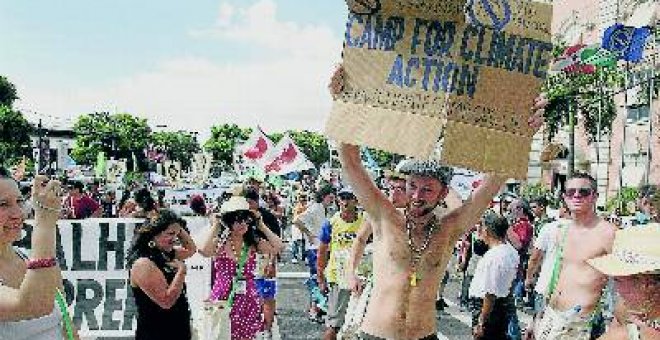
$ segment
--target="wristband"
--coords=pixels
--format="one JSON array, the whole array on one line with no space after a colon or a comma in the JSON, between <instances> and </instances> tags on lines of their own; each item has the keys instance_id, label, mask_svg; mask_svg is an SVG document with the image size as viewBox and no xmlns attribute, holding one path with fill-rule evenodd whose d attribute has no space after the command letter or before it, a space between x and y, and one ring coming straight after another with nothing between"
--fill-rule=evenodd
<instances>
[{"instance_id":1,"label":"wristband","mask_svg":"<svg viewBox=\"0 0 660 340\"><path fill-rule=\"evenodd\" d=\"M54 267L57 265L57 259L53 257L54 258L50 258L34 259L26 260L27 269L40 269Z\"/></svg>"}]
</instances>

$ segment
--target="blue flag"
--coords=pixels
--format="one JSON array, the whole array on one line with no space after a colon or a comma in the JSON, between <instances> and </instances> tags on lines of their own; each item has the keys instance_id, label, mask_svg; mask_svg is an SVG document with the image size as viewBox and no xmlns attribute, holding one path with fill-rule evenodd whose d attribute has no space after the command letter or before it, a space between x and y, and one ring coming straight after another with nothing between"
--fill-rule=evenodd
<instances>
[{"instance_id":1,"label":"blue flag","mask_svg":"<svg viewBox=\"0 0 660 340\"><path fill-rule=\"evenodd\" d=\"M604 34L602 44L603 48L612 52L616 58L632 62L637 62L641 60L643 55L645 42L651 32L650 28L646 26L638 28L617 23L607 28Z\"/></svg>"}]
</instances>

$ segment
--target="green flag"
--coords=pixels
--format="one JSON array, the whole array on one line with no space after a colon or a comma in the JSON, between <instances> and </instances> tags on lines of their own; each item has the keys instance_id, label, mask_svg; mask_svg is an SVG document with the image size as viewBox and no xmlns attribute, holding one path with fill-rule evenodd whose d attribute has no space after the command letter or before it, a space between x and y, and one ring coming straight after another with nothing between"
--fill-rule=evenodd
<instances>
[{"instance_id":1,"label":"green flag","mask_svg":"<svg viewBox=\"0 0 660 340\"><path fill-rule=\"evenodd\" d=\"M95 177L98 178L105 178L106 172L106 157L104 152L100 151L97 155L97 159L95 169Z\"/></svg>"},{"instance_id":2,"label":"green flag","mask_svg":"<svg viewBox=\"0 0 660 340\"><path fill-rule=\"evenodd\" d=\"M596 66L605 67L616 67L616 58L613 53L596 45L583 48L580 54L580 58L582 63Z\"/></svg>"},{"instance_id":3,"label":"green flag","mask_svg":"<svg viewBox=\"0 0 660 340\"><path fill-rule=\"evenodd\" d=\"M272 184L275 188L279 189L280 188L284 185L284 181L282 177L283 176L275 175L269 175L268 178L268 183Z\"/></svg>"}]
</instances>

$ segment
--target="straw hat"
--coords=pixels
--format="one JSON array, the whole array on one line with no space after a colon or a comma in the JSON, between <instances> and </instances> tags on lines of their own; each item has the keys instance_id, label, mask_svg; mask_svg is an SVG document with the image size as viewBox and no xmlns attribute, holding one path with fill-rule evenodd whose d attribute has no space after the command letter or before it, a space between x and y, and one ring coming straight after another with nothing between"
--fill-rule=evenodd
<instances>
[{"instance_id":1,"label":"straw hat","mask_svg":"<svg viewBox=\"0 0 660 340\"><path fill-rule=\"evenodd\" d=\"M660 224L655 223L642 226L631 227L623 230L617 231L614 242L612 253L604 256L588 260L587 262L596 269L609 276L627 276L631 275L651 272L660 270Z\"/></svg>"},{"instance_id":2,"label":"straw hat","mask_svg":"<svg viewBox=\"0 0 660 340\"><path fill-rule=\"evenodd\" d=\"M220 209L220 215L224 215L228 213L239 211L250 211L249 205L247 201L244 197L240 196L232 196L224 203L222 205Z\"/></svg>"}]
</instances>

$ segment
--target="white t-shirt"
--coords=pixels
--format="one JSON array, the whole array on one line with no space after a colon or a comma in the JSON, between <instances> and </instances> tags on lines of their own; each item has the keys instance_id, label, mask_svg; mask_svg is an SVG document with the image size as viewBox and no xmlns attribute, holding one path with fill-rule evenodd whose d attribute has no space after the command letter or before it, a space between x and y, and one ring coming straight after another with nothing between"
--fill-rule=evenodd
<instances>
[{"instance_id":1,"label":"white t-shirt","mask_svg":"<svg viewBox=\"0 0 660 340\"><path fill-rule=\"evenodd\" d=\"M298 220L310 231L311 235L316 237L315 244L311 244L307 247L310 249L316 249L318 246L318 236L322 225L326 219L326 212L323 204L317 202L313 202L308 205L305 211L298 216Z\"/></svg>"},{"instance_id":2,"label":"white t-shirt","mask_svg":"<svg viewBox=\"0 0 660 340\"><path fill-rule=\"evenodd\" d=\"M556 254L558 240L560 236L559 234L560 226L567 226L570 221L564 219L552 222L547 224L542 227L533 245L535 248L544 252L544 256L539 275L535 288L535 291L540 294L545 296L551 277Z\"/></svg>"},{"instance_id":3,"label":"white t-shirt","mask_svg":"<svg viewBox=\"0 0 660 340\"><path fill-rule=\"evenodd\" d=\"M518 253L509 243L504 243L488 250L479 261L472 281L469 290L469 297L483 298L488 293L500 298L507 297L510 292L512 283L516 276L518 266L520 261Z\"/></svg>"}]
</instances>

